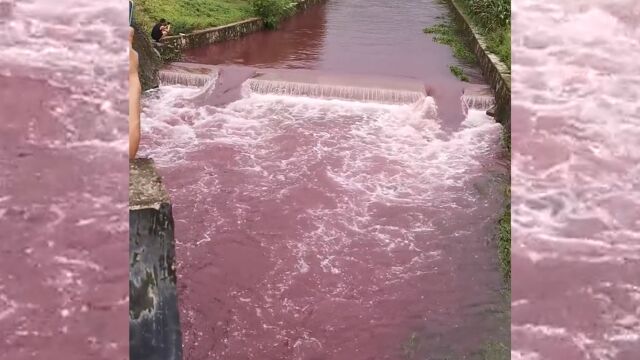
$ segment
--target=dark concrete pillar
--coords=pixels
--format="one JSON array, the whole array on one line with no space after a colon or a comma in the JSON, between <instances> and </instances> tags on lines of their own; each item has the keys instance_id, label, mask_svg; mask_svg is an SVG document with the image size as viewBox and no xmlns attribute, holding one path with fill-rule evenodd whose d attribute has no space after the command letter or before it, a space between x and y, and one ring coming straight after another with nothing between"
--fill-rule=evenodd
<instances>
[{"instance_id":1,"label":"dark concrete pillar","mask_svg":"<svg viewBox=\"0 0 640 360\"><path fill-rule=\"evenodd\" d=\"M129 207L130 227L130 275L129 279L130 293L130 360L182 360L182 346L176 287L174 225L170 200L155 169L153 161L149 159L139 159L130 163Z\"/></svg>"}]
</instances>

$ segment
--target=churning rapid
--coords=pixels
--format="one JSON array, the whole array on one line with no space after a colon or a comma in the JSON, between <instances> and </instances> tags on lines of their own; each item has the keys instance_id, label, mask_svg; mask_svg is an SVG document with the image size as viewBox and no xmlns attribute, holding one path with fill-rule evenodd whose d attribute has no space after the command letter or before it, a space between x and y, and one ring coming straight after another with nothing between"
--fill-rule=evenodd
<instances>
[{"instance_id":1,"label":"churning rapid","mask_svg":"<svg viewBox=\"0 0 640 360\"><path fill-rule=\"evenodd\" d=\"M380 47L393 51L393 45L416 49L413 53L394 52L394 56L371 57L367 71L389 76L409 76L422 84L421 89L409 90L250 79L246 71L304 67L336 74L341 70L317 65L338 54L346 64L341 73L348 73L362 55L362 34L357 25L348 30L354 3L330 1L294 18L283 31L250 35L238 42L253 50L259 42L269 41L274 61L251 64L252 55L229 62L253 65L253 69L223 66L216 83L200 75L181 79L178 73L165 73L165 83L209 84L202 88L167 85L146 95L144 103L142 155L154 158L173 200L176 229L179 295L185 359L318 359L347 360L417 358L461 358L475 355L491 342L506 340L497 328L509 321L498 317L504 305L500 291L503 285L492 236L503 199L499 179L507 173L501 162L501 126L479 109L462 112L461 85L439 60L450 57L449 48L434 44L421 31L446 10L426 0L395 5L392 13L384 1L366 3L384 35L379 37ZM298 53L271 40L297 33L292 24L317 35L302 57L273 55L281 50L290 55ZM432 89L435 94L455 94L455 98L427 96L423 84L433 85L427 77L439 79ZM402 63L423 55L421 69L412 72ZM231 100L219 101L214 98L238 91ZM387 67L391 58L399 65L395 74ZM290 78L303 77L301 70L289 70ZM359 46L344 43L351 36ZM442 117L442 108L448 108L448 118ZM337 53L334 45L345 46ZM388 18L393 13L403 18ZM240 46L233 42L222 46Z\"/></svg>"},{"instance_id":2,"label":"churning rapid","mask_svg":"<svg viewBox=\"0 0 640 360\"><path fill-rule=\"evenodd\" d=\"M640 212L640 107L640 61L640 3L634 0L575 0L552 3L540 0L520 0L513 3L514 54L513 63L514 118L513 123L513 277L512 360L630 360L640 358Z\"/></svg>"},{"instance_id":3,"label":"churning rapid","mask_svg":"<svg viewBox=\"0 0 640 360\"><path fill-rule=\"evenodd\" d=\"M1 359L128 359L127 312L128 306L127 267L127 130L127 24L125 7L120 1L64 0L6 1L0 2L0 230L0 315Z\"/></svg>"}]
</instances>

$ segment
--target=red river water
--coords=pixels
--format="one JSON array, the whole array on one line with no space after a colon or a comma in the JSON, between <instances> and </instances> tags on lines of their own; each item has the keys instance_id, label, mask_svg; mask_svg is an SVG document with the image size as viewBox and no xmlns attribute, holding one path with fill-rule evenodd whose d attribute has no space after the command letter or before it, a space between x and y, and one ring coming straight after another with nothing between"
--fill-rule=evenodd
<instances>
[{"instance_id":1,"label":"red river water","mask_svg":"<svg viewBox=\"0 0 640 360\"><path fill-rule=\"evenodd\" d=\"M513 127L513 219L512 360L630 360L640 358L640 171L639 163L640 113L640 63L637 58L640 48L640 3L633 0L570 0L554 3L538 0L517 0L513 7Z\"/></svg>"},{"instance_id":2,"label":"red river water","mask_svg":"<svg viewBox=\"0 0 640 360\"><path fill-rule=\"evenodd\" d=\"M9 360L36 359L84 360L89 359L128 359L128 338L127 183L127 25L125 4L119 1L62 0L53 2L44 0L4 1L0 3L0 336L0 358Z\"/></svg>"},{"instance_id":3,"label":"red river water","mask_svg":"<svg viewBox=\"0 0 640 360\"><path fill-rule=\"evenodd\" d=\"M225 105L214 106L215 100L203 101L210 90L167 85L146 95L144 105L142 155L154 157L173 199L176 228L179 294L185 359L328 359L333 360L482 358L482 349L494 341L508 342L508 324L493 232L503 199L499 181L507 172L501 158L501 126L481 111L462 112L461 97L463 86L447 69L454 61L448 47L436 44L421 29L437 22L447 9L434 1L410 1L392 4L385 1L332 1L312 8L284 24L281 31L256 33L239 40L188 52L188 61L224 65L219 81L237 82L237 96ZM408 78L424 83L433 95L402 105L255 93L238 78L247 68L313 70L326 73L365 76L381 75Z\"/></svg>"}]
</instances>

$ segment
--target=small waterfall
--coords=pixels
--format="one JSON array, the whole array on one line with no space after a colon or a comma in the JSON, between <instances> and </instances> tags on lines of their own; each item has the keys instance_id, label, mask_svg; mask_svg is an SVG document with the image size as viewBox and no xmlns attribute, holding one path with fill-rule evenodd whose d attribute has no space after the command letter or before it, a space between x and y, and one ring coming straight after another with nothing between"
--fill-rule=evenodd
<instances>
[{"instance_id":1,"label":"small waterfall","mask_svg":"<svg viewBox=\"0 0 640 360\"><path fill-rule=\"evenodd\" d=\"M180 85L192 87L202 87L206 86L209 82L215 82L217 77L217 73L204 74L181 71L161 70L159 74L160 85Z\"/></svg>"},{"instance_id":2,"label":"small waterfall","mask_svg":"<svg viewBox=\"0 0 640 360\"><path fill-rule=\"evenodd\" d=\"M465 114L467 113L469 109L484 111L491 109L495 104L495 98L491 95L479 95L475 94L471 95L464 94L461 98L462 107Z\"/></svg>"},{"instance_id":3,"label":"small waterfall","mask_svg":"<svg viewBox=\"0 0 640 360\"><path fill-rule=\"evenodd\" d=\"M260 94L269 94L312 97L316 98L349 100L390 104L412 104L417 102L426 97L426 93L418 91L390 89L386 89L371 87L366 87L300 82L294 82L254 78L247 81L251 91Z\"/></svg>"}]
</instances>

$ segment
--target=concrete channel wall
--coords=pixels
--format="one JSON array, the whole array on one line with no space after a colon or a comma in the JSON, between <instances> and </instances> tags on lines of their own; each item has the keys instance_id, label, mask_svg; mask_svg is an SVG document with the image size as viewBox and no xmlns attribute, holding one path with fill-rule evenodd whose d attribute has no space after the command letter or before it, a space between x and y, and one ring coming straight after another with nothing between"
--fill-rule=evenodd
<instances>
[{"instance_id":1,"label":"concrete channel wall","mask_svg":"<svg viewBox=\"0 0 640 360\"><path fill-rule=\"evenodd\" d=\"M463 12L461 7L456 0L447 0L456 19L470 43L476 56L484 77L487 81L493 90L496 102L496 117L506 128L510 128L511 88L511 76L509 68L494 54L487 50L486 42L484 38L470 20Z\"/></svg>"},{"instance_id":2,"label":"concrete channel wall","mask_svg":"<svg viewBox=\"0 0 640 360\"><path fill-rule=\"evenodd\" d=\"M180 55L183 50L196 48L224 41L236 39L253 32L264 30L265 26L261 18L252 18L243 21L223 26L199 30L191 33L166 37L161 39L162 45L158 49L163 59L173 61L180 59ZM320 3L325 0L298 0L297 11L301 11L312 5Z\"/></svg>"},{"instance_id":3,"label":"concrete channel wall","mask_svg":"<svg viewBox=\"0 0 640 360\"><path fill-rule=\"evenodd\" d=\"M153 161L149 159L137 159L130 164L129 205L130 237L129 307L130 321L130 360L182 360L182 343L176 287L174 224L170 199L155 168Z\"/></svg>"}]
</instances>

